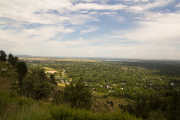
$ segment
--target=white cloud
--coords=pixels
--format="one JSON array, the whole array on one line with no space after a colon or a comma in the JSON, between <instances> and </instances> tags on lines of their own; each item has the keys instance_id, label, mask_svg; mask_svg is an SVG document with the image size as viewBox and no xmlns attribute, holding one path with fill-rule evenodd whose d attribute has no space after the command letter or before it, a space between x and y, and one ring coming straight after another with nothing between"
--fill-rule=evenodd
<instances>
[{"instance_id":1,"label":"white cloud","mask_svg":"<svg viewBox=\"0 0 180 120\"><path fill-rule=\"evenodd\" d=\"M127 10L132 12L139 11L147 10L152 8L164 6L174 1L175 0L157 0L153 2L147 2L146 0L146 4L142 4L133 5L129 6L118 3L114 5L107 4L106 2L100 3L92 3L92 1L87 3L79 3L74 5L72 0L60 0L62 1L56 0L52 0L54 1L48 0L38 0L40 1L32 0L25 1L23 0L14 0L12 1L8 0L0 1L0 17L8 18L14 20L18 22L39 23L44 24L53 24L58 23L58 24L66 22L67 23L68 22L72 23L72 19L76 19L75 20L77 24L77 21L80 21L84 20L84 21L79 23L86 23L87 19L87 15L92 21L91 16L92 18L91 14L86 14L86 16L81 15L81 17L77 17L77 15L72 15L71 12L76 12L82 10L111 10L109 11L116 10ZM59 13L64 15L62 15L48 14L45 12L52 9L58 11ZM135 0L136 2L141 1L145 1L143 0ZM34 14L38 12L40 12L40 14ZM93 19L97 19L94 16Z\"/></svg>"},{"instance_id":2,"label":"white cloud","mask_svg":"<svg viewBox=\"0 0 180 120\"><path fill-rule=\"evenodd\" d=\"M131 2L148 2L150 0L126 0L124 1ZM122 0L118 0L120 1Z\"/></svg>"},{"instance_id":3,"label":"white cloud","mask_svg":"<svg viewBox=\"0 0 180 120\"><path fill-rule=\"evenodd\" d=\"M180 3L179 3L175 6L178 8L180 8Z\"/></svg>"},{"instance_id":4,"label":"white cloud","mask_svg":"<svg viewBox=\"0 0 180 120\"><path fill-rule=\"evenodd\" d=\"M97 56L112 57L137 58L155 58L162 59L166 58L173 59L180 59L180 55L178 54L180 43L180 33L179 35L180 27L180 13L157 13L151 12L149 9L166 6L175 0L125 0L127 1L137 3L132 5L124 5L120 3L114 5L106 3L109 0L102 0L102 2L92 3L96 0L86 0L86 2L72 4L76 1L70 0L30 0L27 1L23 0L0 0L0 25L11 27L8 29L0 29L0 48L19 54L29 54L47 56L47 55L56 56L90 56L99 57ZM137 20L139 21L134 21L138 27L129 29L130 30L112 34L103 32L107 35L99 35L94 37L95 39L74 38L74 40L62 40L64 34L68 34L74 32L76 28L81 29L80 33L83 34L99 30L103 30L97 26L93 25L86 28L88 29L83 29L88 22L102 22L98 15L106 15L106 17L113 17L121 23L126 19L118 13L125 10L132 12L142 13L146 15ZM30 24L33 23L47 24L40 27L27 29L23 27L23 24ZM60 14L50 14L46 12L49 10L55 10ZM67 22L76 27L66 27ZM57 34L60 38L52 40Z\"/></svg>"},{"instance_id":5,"label":"white cloud","mask_svg":"<svg viewBox=\"0 0 180 120\"><path fill-rule=\"evenodd\" d=\"M99 28L94 26L88 26L87 28L80 31L80 34L84 34L97 31Z\"/></svg>"},{"instance_id":6,"label":"white cloud","mask_svg":"<svg viewBox=\"0 0 180 120\"><path fill-rule=\"evenodd\" d=\"M8 18L11 19L15 20L19 22L24 22L35 23L48 24L61 23L68 22L72 22L72 19L77 19L77 17L76 15L72 15L71 12L73 12L81 10L115 10L124 9L126 6L120 4L118 5L97 4L95 3L78 3L80 4L73 5L71 0L60 0L62 1L56 0L52 0L54 1L48 0L40 0L42 1L30 0L26 1L22 0L14 0L12 1L8 0L4 0L6 1L0 1L0 17ZM52 9L55 10L64 15L58 15L50 14L46 14L45 11L50 10ZM87 15L85 16L81 15L81 18L77 20L83 21L81 19L88 20L83 18L87 17ZM38 12L40 12L40 14L34 14ZM89 17L91 17L90 14Z\"/></svg>"},{"instance_id":7,"label":"white cloud","mask_svg":"<svg viewBox=\"0 0 180 120\"><path fill-rule=\"evenodd\" d=\"M62 35L67 33L71 33L75 31L74 30L69 28L65 28L61 26L57 27L59 26L50 26L46 27L42 27L35 29L26 29L21 32L29 37L33 36L38 37L41 39L47 40L52 38L57 34L62 34Z\"/></svg>"},{"instance_id":8,"label":"white cloud","mask_svg":"<svg viewBox=\"0 0 180 120\"><path fill-rule=\"evenodd\" d=\"M69 17L71 19L68 21L72 24L76 25L80 24L84 24L90 21L93 21L98 22L99 20L94 16L89 15L85 14L76 14L74 15L70 14Z\"/></svg>"},{"instance_id":9,"label":"white cloud","mask_svg":"<svg viewBox=\"0 0 180 120\"><path fill-rule=\"evenodd\" d=\"M46 45L48 40L49 41L57 34L61 34L63 37L63 34L70 33L74 31L74 30L69 28L65 28L61 26L50 26L46 27L42 27L35 29L21 29L21 31L13 30L15 29L10 29L4 30L0 29L0 35L1 33L0 40L0 48L7 48L4 50L12 51L16 53L22 54L26 54L27 51L27 54L33 54L37 52L38 51L42 52L45 49L51 49L49 48L44 48L44 45ZM54 46L50 46L48 47L52 47Z\"/></svg>"},{"instance_id":10,"label":"white cloud","mask_svg":"<svg viewBox=\"0 0 180 120\"><path fill-rule=\"evenodd\" d=\"M169 4L170 3L174 2L174 0L156 0L155 2L149 3L143 8L148 9L159 7L165 6Z\"/></svg>"},{"instance_id":11,"label":"white cloud","mask_svg":"<svg viewBox=\"0 0 180 120\"><path fill-rule=\"evenodd\" d=\"M62 11L66 8L70 8L72 5L70 1L68 0L61 0L61 1L63 4L60 3L59 0L53 0L53 2L50 0L45 0L41 1L31 0L26 1L22 0L14 0L12 1L7 0L3 1L0 1L0 17L4 17L16 20L16 21L33 22L41 23L46 24L54 23L55 20L59 21L63 21L69 19L63 16L59 16L59 17L52 15L43 15L33 14L36 12L41 10L56 9Z\"/></svg>"},{"instance_id":12,"label":"white cloud","mask_svg":"<svg viewBox=\"0 0 180 120\"><path fill-rule=\"evenodd\" d=\"M153 19L155 20L149 21L141 21L139 24L140 28L134 29L133 31L126 34L125 37L129 39L136 39L140 41L145 41L149 40L150 42L159 41L163 42L164 41L176 38L180 38L180 35L178 31L180 31L180 25L179 21L180 17L180 14L170 13L169 14L165 14L157 15L157 17Z\"/></svg>"},{"instance_id":13,"label":"white cloud","mask_svg":"<svg viewBox=\"0 0 180 120\"><path fill-rule=\"evenodd\" d=\"M149 1L143 2L138 0L136 1L141 3L140 4L134 5L128 7L127 10L133 12L140 12L149 11L150 9L162 7L166 6L171 3L175 2L175 0L159 0Z\"/></svg>"},{"instance_id":14,"label":"white cloud","mask_svg":"<svg viewBox=\"0 0 180 120\"><path fill-rule=\"evenodd\" d=\"M126 6L121 4L113 5L102 4L90 3L79 3L81 4L77 4L74 9L77 10L85 9L88 10L120 10L126 8Z\"/></svg>"},{"instance_id":15,"label":"white cloud","mask_svg":"<svg viewBox=\"0 0 180 120\"><path fill-rule=\"evenodd\" d=\"M180 14L178 13L173 13L157 14L153 13L156 14L151 18L150 19L151 16L148 16L151 21L142 21L138 22L139 26L131 30L125 32L121 32L117 33L115 32L113 36L117 38L126 40L127 41L133 41L138 44L129 47L133 49L132 50L136 51L137 54L134 53L134 56L141 58L150 58L169 59L180 59L180 55L176 53L180 50L179 45L180 47L180 33L179 35L180 28L180 24L179 20L180 18ZM152 13L150 14L151 15L152 15Z\"/></svg>"}]
</instances>

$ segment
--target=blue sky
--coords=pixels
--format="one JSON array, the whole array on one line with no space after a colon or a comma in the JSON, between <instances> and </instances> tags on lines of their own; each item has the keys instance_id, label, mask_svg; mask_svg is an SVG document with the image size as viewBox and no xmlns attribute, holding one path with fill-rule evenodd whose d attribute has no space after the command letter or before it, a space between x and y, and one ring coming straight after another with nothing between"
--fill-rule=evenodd
<instances>
[{"instance_id":1,"label":"blue sky","mask_svg":"<svg viewBox=\"0 0 180 120\"><path fill-rule=\"evenodd\" d=\"M180 0L27 0L29 1L21 0L0 0L0 49L2 49L15 54L25 54L39 56L63 56L70 57L74 56L79 57L104 57L127 58L154 59L180 59Z\"/></svg>"}]
</instances>

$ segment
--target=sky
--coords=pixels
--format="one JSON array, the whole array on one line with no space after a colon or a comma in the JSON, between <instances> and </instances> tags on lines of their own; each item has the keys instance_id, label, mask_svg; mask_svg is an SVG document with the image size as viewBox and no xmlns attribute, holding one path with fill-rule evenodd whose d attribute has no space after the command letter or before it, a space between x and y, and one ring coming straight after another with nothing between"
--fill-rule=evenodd
<instances>
[{"instance_id":1,"label":"sky","mask_svg":"<svg viewBox=\"0 0 180 120\"><path fill-rule=\"evenodd\" d=\"M10 53L22 55L45 56L83 57L101 57L122 58L155 59L171 59L180 60L180 0L0 0L0 48Z\"/></svg>"}]
</instances>

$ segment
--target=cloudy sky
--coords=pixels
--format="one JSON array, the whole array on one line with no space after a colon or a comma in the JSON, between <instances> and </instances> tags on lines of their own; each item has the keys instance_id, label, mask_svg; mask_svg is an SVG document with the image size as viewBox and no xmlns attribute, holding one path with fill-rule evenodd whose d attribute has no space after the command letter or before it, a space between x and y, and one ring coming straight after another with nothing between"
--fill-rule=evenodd
<instances>
[{"instance_id":1,"label":"cloudy sky","mask_svg":"<svg viewBox=\"0 0 180 120\"><path fill-rule=\"evenodd\" d=\"M180 0L0 0L0 49L16 54L22 54L38 56L64 56L71 57L69 56L86 57L105 57L128 58L157 59L180 59Z\"/></svg>"}]
</instances>

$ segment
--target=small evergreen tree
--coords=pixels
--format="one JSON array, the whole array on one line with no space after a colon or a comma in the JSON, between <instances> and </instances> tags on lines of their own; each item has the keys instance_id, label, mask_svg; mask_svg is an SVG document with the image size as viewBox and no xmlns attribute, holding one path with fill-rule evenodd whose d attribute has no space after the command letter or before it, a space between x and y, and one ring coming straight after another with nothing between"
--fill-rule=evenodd
<instances>
[{"instance_id":1,"label":"small evergreen tree","mask_svg":"<svg viewBox=\"0 0 180 120\"><path fill-rule=\"evenodd\" d=\"M8 61L11 65L15 66L18 61L18 57L14 57L12 54L9 54L8 57Z\"/></svg>"},{"instance_id":2,"label":"small evergreen tree","mask_svg":"<svg viewBox=\"0 0 180 120\"><path fill-rule=\"evenodd\" d=\"M28 70L25 62L18 62L16 66L17 71L18 75L18 79L19 89L20 95L23 95L23 80Z\"/></svg>"},{"instance_id":3,"label":"small evergreen tree","mask_svg":"<svg viewBox=\"0 0 180 120\"><path fill-rule=\"evenodd\" d=\"M2 50L0 50L0 61L6 61L6 57L7 57L6 53Z\"/></svg>"}]
</instances>

